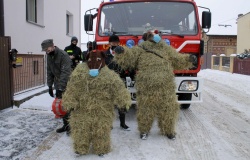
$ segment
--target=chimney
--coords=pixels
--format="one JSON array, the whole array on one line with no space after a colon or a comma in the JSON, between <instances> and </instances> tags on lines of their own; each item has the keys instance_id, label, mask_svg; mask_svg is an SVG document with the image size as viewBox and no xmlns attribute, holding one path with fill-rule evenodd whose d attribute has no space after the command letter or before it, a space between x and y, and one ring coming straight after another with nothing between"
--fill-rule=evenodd
<instances>
[{"instance_id":1,"label":"chimney","mask_svg":"<svg viewBox=\"0 0 250 160\"><path fill-rule=\"evenodd\" d=\"M238 18L244 15L242 14L238 14Z\"/></svg>"}]
</instances>

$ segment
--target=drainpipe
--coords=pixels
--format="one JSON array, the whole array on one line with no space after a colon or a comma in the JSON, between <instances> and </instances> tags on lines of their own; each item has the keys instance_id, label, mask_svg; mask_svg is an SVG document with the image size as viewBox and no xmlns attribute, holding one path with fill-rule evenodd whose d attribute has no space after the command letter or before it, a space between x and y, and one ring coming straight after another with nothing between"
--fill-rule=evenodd
<instances>
[{"instance_id":1,"label":"drainpipe","mask_svg":"<svg viewBox=\"0 0 250 160\"><path fill-rule=\"evenodd\" d=\"M5 35L4 31L5 33L4 28L4 0L0 0L0 37L2 37Z\"/></svg>"}]
</instances>

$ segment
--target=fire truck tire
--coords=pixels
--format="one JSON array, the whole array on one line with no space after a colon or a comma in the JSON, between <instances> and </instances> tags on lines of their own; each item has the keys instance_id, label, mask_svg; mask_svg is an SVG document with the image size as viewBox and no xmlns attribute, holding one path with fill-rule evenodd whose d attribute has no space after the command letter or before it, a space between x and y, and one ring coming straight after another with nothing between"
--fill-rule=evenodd
<instances>
[{"instance_id":1,"label":"fire truck tire","mask_svg":"<svg viewBox=\"0 0 250 160\"><path fill-rule=\"evenodd\" d=\"M191 100L192 98L192 94L190 93L182 93L184 94L179 94L178 99L179 101L184 100ZM181 104L181 109L188 109L189 108L191 104Z\"/></svg>"},{"instance_id":2,"label":"fire truck tire","mask_svg":"<svg viewBox=\"0 0 250 160\"><path fill-rule=\"evenodd\" d=\"M188 109L189 108L191 104L181 104L181 109Z\"/></svg>"}]
</instances>

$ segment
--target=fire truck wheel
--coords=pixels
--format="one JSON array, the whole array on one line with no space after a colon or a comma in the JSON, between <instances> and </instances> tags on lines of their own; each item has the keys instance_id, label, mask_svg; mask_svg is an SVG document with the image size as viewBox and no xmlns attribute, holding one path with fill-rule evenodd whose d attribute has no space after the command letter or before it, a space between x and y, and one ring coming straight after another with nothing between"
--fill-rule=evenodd
<instances>
[{"instance_id":1,"label":"fire truck wheel","mask_svg":"<svg viewBox=\"0 0 250 160\"><path fill-rule=\"evenodd\" d=\"M181 104L181 109L188 109L189 108L191 104Z\"/></svg>"},{"instance_id":2,"label":"fire truck wheel","mask_svg":"<svg viewBox=\"0 0 250 160\"><path fill-rule=\"evenodd\" d=\"M178 99L179 101L184 100L184 101L189 100L193 99L192 98L192 94L190 93L185 93L181 94L181 92L178 97ZM181 104L181 109L188 109L190 106L190 104Z\"/></svg>"}]
</instances>

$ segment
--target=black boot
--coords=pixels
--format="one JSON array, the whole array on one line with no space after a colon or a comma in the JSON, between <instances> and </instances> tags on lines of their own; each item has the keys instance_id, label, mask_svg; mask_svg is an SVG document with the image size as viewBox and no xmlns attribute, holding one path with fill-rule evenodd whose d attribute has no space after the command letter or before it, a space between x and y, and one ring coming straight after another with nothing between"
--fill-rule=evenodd
<instances>
[{"instance_id":1,"label":"black boot","mask_svg":"<svg viewBox=\"0 0 250 160\"><path fill-rule=\"evenodd\" d=\"M175 134L168 134L166 135L169 139L173 140L177 139L176 138Z\"/></svg>"},{"instance_id":2,"label":"black boot","mask_svg":"<svg viewBox=\"0 0 250 160\"><path fill-rule=\"evenodd\" d=\"M66 133L69 137L70 133L70 126L68 124L68 127L66 129Z\"/></svg>"},{"instance_id":3,"label":"black boot","mask_svg":"<svg viewBox=\"0 0 250 160\"><path fill-rule=\"evenodd\" d=\"M142 140L146 140L148 136L148 134L146 133L142 133L141 132L140 137Z\"/></svg>"},{"instance_id":4,"label":"black boot","mask_svg":"<svg viewBox=\"0 0 250 160\"><path fill-rule=\"evenodd\" d=\"M124 130L126 131L130 131L130 129L125 123L125 113L119 111L120 127Z\"/></svg>"},{"instance_id":5,"label":"black boot","mask_svg":"<svg viewBox=\"0 0 250 160\"><path fill-rule=\"evenodd\" d=\"M68 124L69 113L67 113L63 118L63 126L55 131L58 133L61 133L67 131L68 134L70 131L69 122Z\"/></svg>"},{"instance_id":6,"label":"black boot","mask_svg":"<svg viewBox=\"0 0 250 160\"><path fill-rule=\"evenodd\" d=\"M57 133L61 133L67 131L68 125L63 125L62 127L57 129L56 131Z\"/></svg>"},{"instance_id":7,"label":"black boot","mask_svg":"<svg viewBox=\"0 0 250 160\"><path fill-rule=\"evenodd\" d=\"M104 154L102 153L101 154L97 154L99 155L97 156L104 157Z\"/></svg>"}]
</instances>

